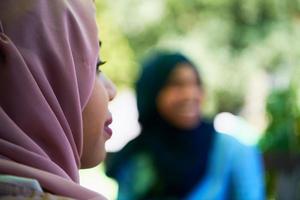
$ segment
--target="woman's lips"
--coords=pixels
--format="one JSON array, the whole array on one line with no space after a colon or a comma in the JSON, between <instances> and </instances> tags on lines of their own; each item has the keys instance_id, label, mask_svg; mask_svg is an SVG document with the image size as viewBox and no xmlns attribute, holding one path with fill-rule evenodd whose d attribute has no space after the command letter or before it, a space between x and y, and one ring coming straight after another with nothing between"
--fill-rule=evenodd
<instances>
[{"instance_id":1,"label":"woman's lips","mask_svg":"<svg viewBox=\"0 0 300 200\"><path fill-rule=\"evenodd\" d=\"M112 122L113 121L112 118L110 118L105 122L104 126L104 130L107 137L107 140L111 138L112 134L113 133L111 128L109 126Z\"/></svg>"}]
</instances>

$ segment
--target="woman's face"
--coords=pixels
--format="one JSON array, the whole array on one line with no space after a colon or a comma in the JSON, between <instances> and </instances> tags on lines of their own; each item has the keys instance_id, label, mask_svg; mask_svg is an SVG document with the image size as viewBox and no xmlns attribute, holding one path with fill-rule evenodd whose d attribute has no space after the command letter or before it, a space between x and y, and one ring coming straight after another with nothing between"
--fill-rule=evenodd
<instances>
[{"instance_id":1,"label":"woman's face","mask_svg":"<svg viewBox=\"0 0 300 200\"><path fill-rule=\"evenodd\" d=\"M183 129L189 129L195 127L199 123L200 111L200 105L202 101L203 97L203 92L201 87L199 84L196 72L189 64L178 64L178 66L172 71L168 80L166 84L159 93L157 99L157 107L158 111L163 118L176 127Z\"/></svg>"},{"instance_id":2,"label":"woman's face","mask_svg":"<svg viewBox=\"0 0 300 200\"><path fill-rule=\"evenodd\" d=\"M112 133L111 129L107 126L112 122L112 116L108 109L108 102L112 100L116 96L116 91L115 87L111 81L105 77L102 72L98 72L98 73L91 96L86 106L83 111L83 152L81 158L81 168L89 168L95 166L100 163L104 159L106 155L105 146L105 142L111 137Z\"/></svg>"}]
</instances>

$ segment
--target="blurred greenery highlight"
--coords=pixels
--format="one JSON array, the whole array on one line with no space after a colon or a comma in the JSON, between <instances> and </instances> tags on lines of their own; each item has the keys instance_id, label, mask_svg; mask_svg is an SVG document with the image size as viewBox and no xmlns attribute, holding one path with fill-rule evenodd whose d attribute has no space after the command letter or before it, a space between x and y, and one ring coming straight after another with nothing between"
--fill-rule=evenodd
<instances>
[{"instance_id":1,"label":"blurred greenery highlight","mask_svg":"<svg viewBox=\"0 0 300 200\"><path fill-rule=\"evenodd\" d=\"M261 140L260 144L262 149L267 152L271 151L280 152L284 152L288 154L300 154L300 108L298 102L300 102L299 96L300 95L296 93L297 89L296 87L288 87L290 88L279 90L273 91L270 95L267 100L267 112L269 119L269 124L267 128L264 136Z\"/></svg>"},{"instance_id":2,"label":"blurred greenery highlight","mask_svg":"<svg viewBox=\"0 0 300 200\"><path fill-rule=\"evenodd\" d=\"M283 184L280 176L284 176L289 182L289 184L296 188L295 195L299 189L299 179L297 183L293 177L295 173L299 173L300 159L300 96L299 85L300 81L294 81L288 88L275 90L268 96L266 104L266 109L269 120L269 122L264 135L261 140L259 145L264 153L266 173L266 185L267 193L269 198L277 198L277 193L276 189L279 184ZM299 198L294 195L293 199Z\"/></svg>"},{"instance_id":3,"label":"blurred greenery highlight","mask_svg":"<svg viewBox=\"0 0 300 200\"><path fill-rule=\"evenodd\" d=\"M206 0L191 0L187 1L171 0L118 0L112 1L111 0L96 1L98 21L100 25L100 33L103 44L101 52L102 59L109 61L103 69L119 87L132 87L139 70L139 63L154 49L176 50L186 54L199 66L205 80L209 102L206 108L207 112L213 114L220 111L228 111L237 112L243 107L248 88L251 83L252 78L262 71L274 79L278 79L278 74L289 80L295 68L299 67L300 45L300 0L294 0ZM278 87L273 85L270 87Z\"/></svg>"},{"instance_id":4,"label":"blurred greenery highlight","mask_svg":"<svg viewBox=\"0 0 300 200\"><path fill-rule=\"evenodd\" d=\"M105 175L104 170L103 164L100 164L100 165L93 168L87 169L82 169L79 171L80 175L80 184L87 188L100 193L110 200L115 200L116 198L118 188L117 184L114 180L110 179Z\"/></svg>"},{"instance_id":5,"label":"blurred greenery highlight","mask_svg":"<svg viewBox=\"0 0 300 200\"><path fill-rule=\"evenodd\" d=\"M103 66L103 71L116 83L119 88L126 87L132 88L139 72L140 62L153 50L160 49L180 51L192 59L200 69L206 86L207 99L205 107L205 112L210 115L223 111L231 112L235 114L243 114L247 118L247 106L261 103L260 109L253 118L265 117L266 121L259 130L266 133L259 144L264 152L280 151L298 155L300 150L300 108L300 68L300 0L190 0L186 1L174 0L104 0L96 2L97 14L100 30L100 37L103 45L100 52L102 60L106 60L107 64ZM256 94L262 94L263 98L256 98ZM267 92L265 94L262 88L266 88Z\"/></svg>"}]
</instances>

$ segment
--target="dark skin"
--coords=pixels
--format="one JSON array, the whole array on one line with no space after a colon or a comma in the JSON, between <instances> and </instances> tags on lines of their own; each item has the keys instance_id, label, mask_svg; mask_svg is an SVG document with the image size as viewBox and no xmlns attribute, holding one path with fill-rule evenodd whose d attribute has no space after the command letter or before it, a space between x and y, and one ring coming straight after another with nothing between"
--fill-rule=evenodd
<instances>
[{"instance_id":1,"label":"dark skin","mask_svg":"<svg viewBox=\"0 0 300 200\"><path fill-rule=\"evenodd\" d=\"M189 129L195 127L199 123L200 111L200 106L202 102L204 94L194 69L188 64L179 64L170 75L169 79L166 85L159 93L157 99L157 105L159 113L168 121L175 126L179 128L185 129Z\"/></svg>"}]
</instances>

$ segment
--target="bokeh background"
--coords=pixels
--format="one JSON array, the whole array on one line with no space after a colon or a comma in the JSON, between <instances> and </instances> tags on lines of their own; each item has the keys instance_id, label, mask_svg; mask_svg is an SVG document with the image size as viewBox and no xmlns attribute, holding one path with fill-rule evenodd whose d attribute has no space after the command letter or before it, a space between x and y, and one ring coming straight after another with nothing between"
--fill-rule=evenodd
<instances>
[{"instance_id":1,"label":"bokeh background","mask_svg":"<svg viewBox=\"0 0 300 200\"><path fill-rule=\"evenodd\" d=\"M264 154L266 162L266 180L269 199L273 199L276 194L276 183L281 174L288 170L299 170L300 140L300 0L152 0L96 0L97 16L102 44L100 55L107 63L102 67L102 71L116 83L118 90L118 95L110 106L114 120L112 126L114 134L111 140L107 144L107 151L116 151L123 147L129 140L137 136L139 129L135 104L134 83L138 75L141 61L149 54L156 49L174 50L183 53L193 61L199 68L205 84L206 100L202 111L209 117L217 116L215 122L216 128L229 133L248 144L257 144ZM110 199L114 199L117 191L117 184L112 180L107 178L103 173L103 165L89 170L81 170L81 184L104 194ZM291 184L300 189L300 178L296 180L288 179L287 184ZM296 186L293 181L297 182Z\"/></svg>"}]
</instances>

